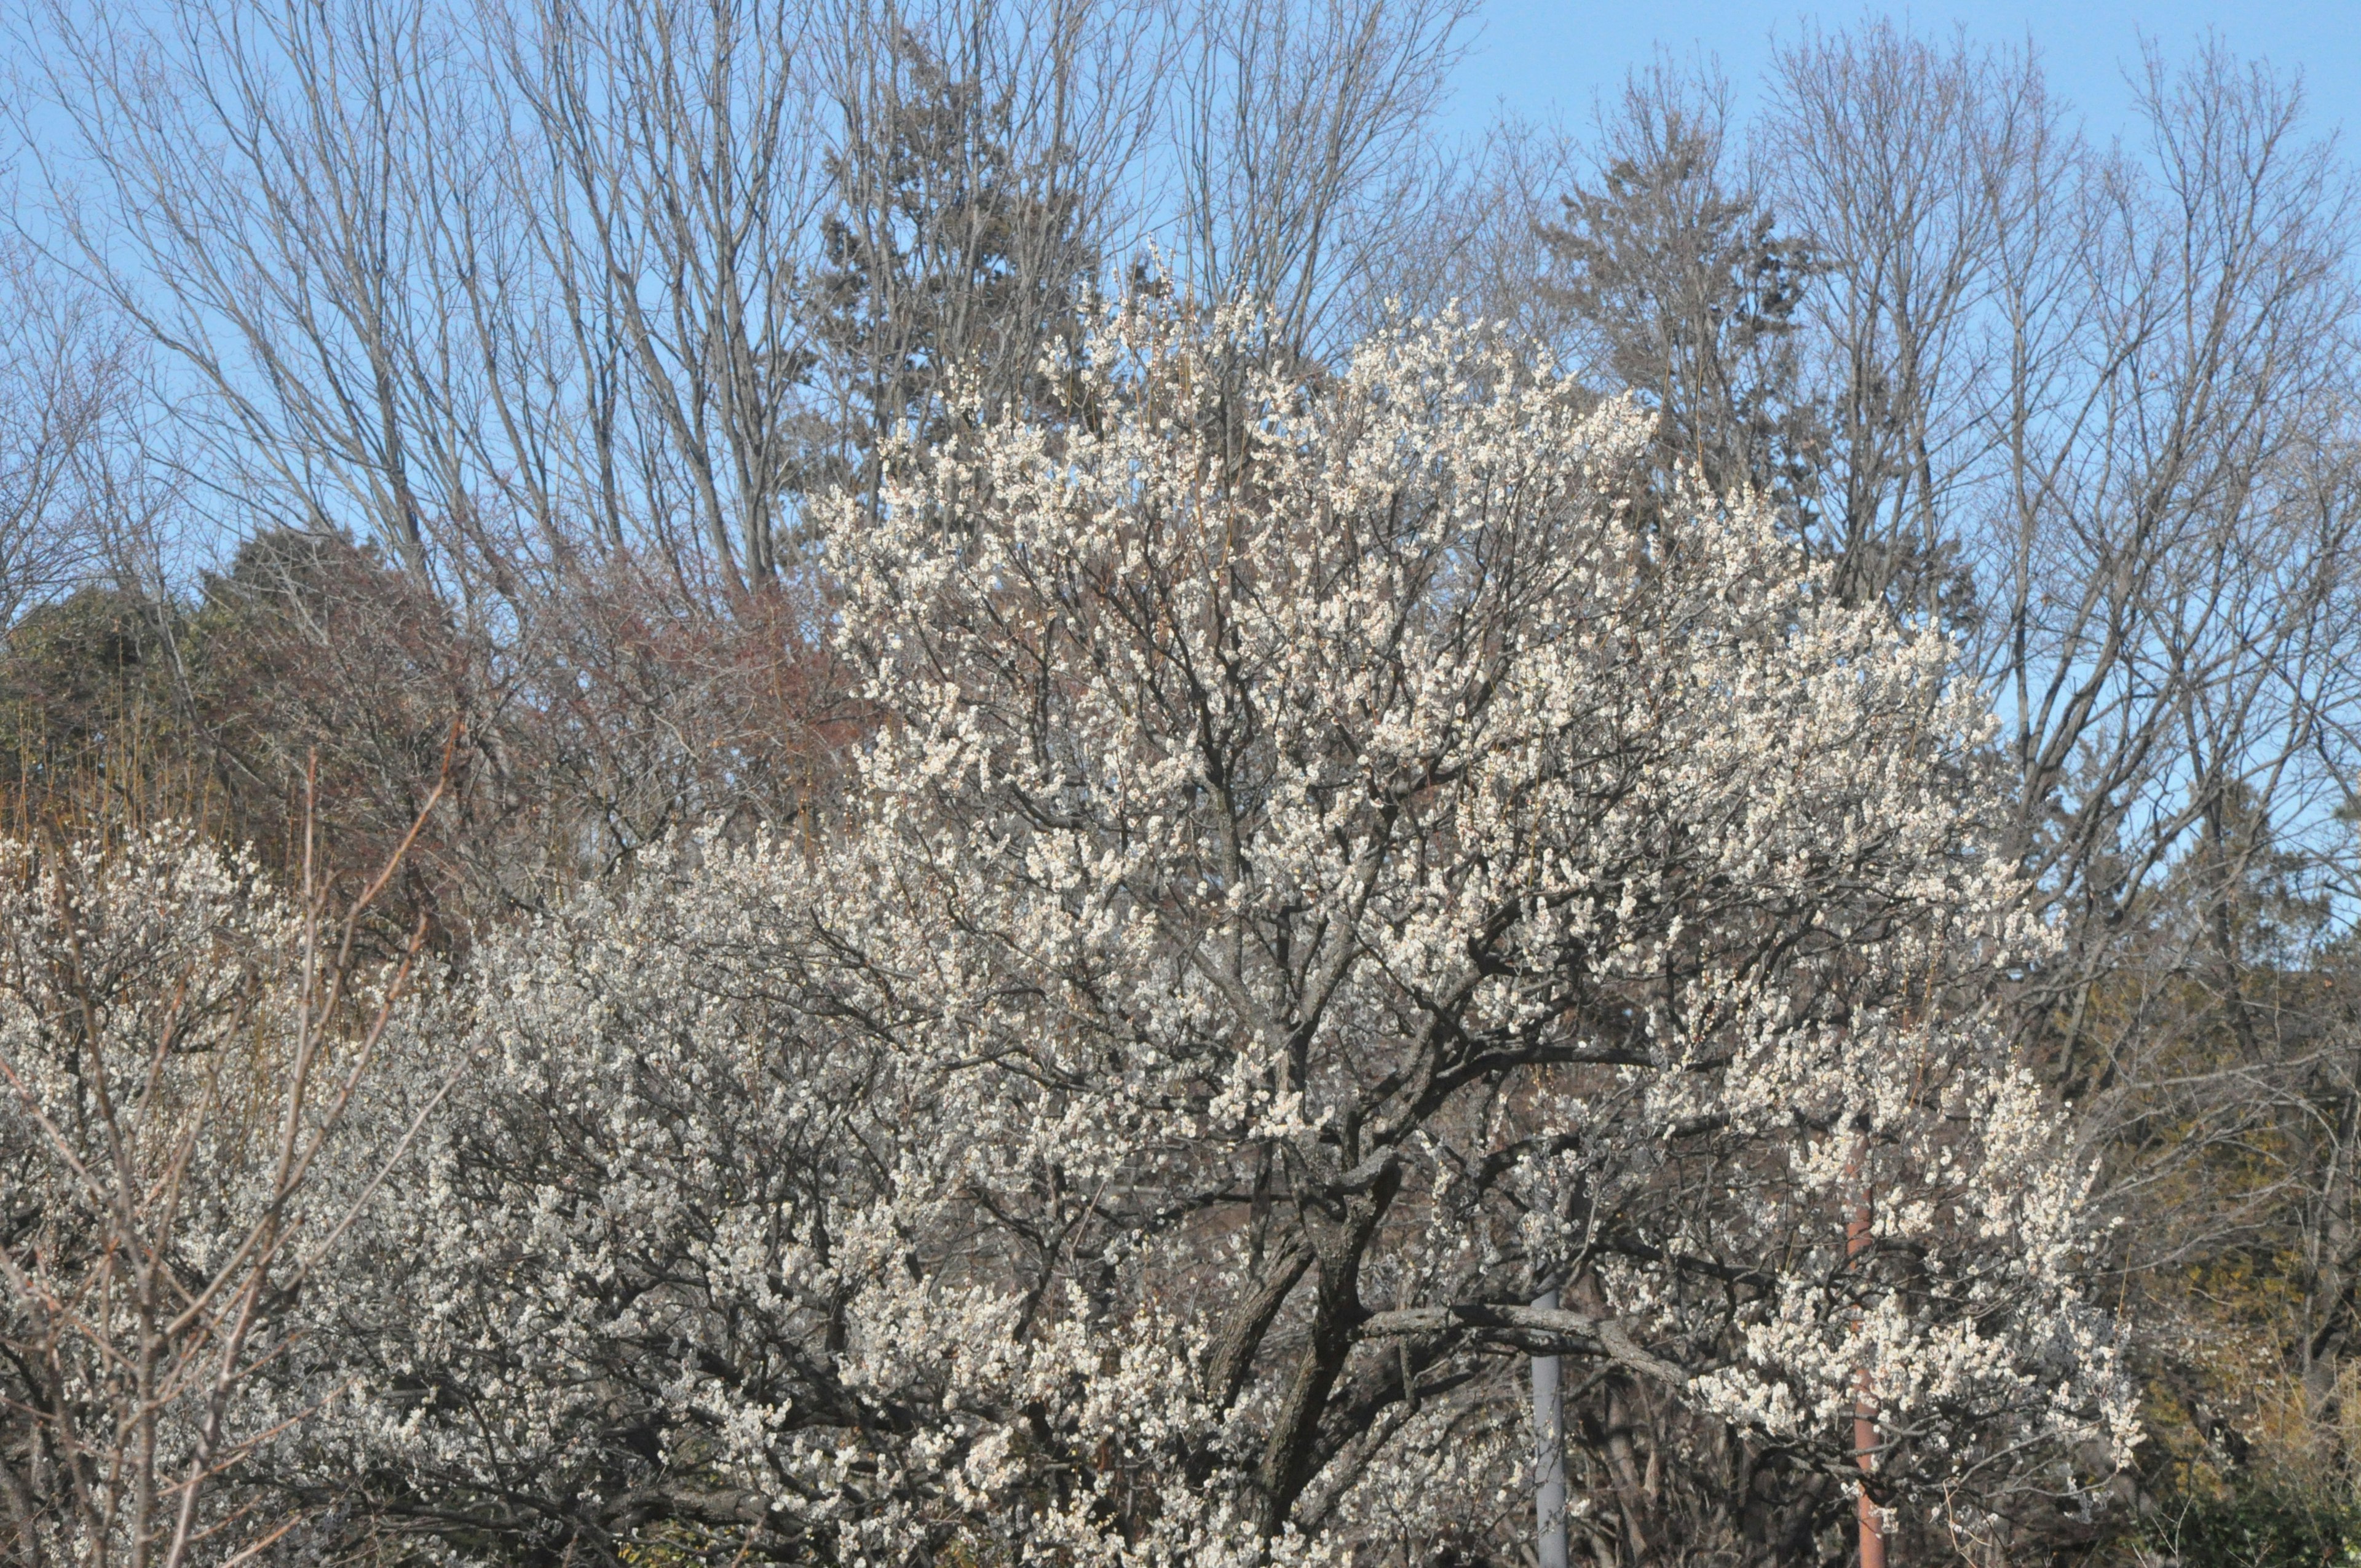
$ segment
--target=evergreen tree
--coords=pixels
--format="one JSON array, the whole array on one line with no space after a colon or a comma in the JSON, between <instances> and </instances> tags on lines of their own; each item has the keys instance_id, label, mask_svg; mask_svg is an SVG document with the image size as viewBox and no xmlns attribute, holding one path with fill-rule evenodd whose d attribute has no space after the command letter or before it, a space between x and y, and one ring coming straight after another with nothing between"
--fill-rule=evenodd
<instances>
[{"instance_id":1,"label":"evergreen tree","mask_svg":"<svg viewBox=\"0 0 2361 1568\"><path fill-rule=\"evenodd\" d=\"M842 93L843 146L825 161L835 205L822 224L823 269L817 280L817 339L838 393L845 477L866 494L876 485L878 444L906 422L928 448L949 442L967 410L990 417L1010 409L1041 413L1059 400L1040 365L1045 348L1079 340L1085 295L1100 267L1100 251L1086 229L1070 148L1024 146L1013 82L978 80L911 27L893 27L863 81Z\"/></svg>"}]
</instances>

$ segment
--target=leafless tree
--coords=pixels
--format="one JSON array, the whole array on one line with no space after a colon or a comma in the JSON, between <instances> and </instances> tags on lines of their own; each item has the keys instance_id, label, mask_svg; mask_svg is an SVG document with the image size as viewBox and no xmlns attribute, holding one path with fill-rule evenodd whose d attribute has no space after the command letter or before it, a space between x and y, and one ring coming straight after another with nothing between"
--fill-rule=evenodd
<instances>
[{"instance_id":1,"label":"leafless tree","mask_svg":"<svg viewBox=\"0 0 2361 1568\"><path fill-rule=\"evenodd\" d=\"M2361 542L2353 478L2354 188L2329 144L2304 137L2297 88L2210 48L2180 70L2151 54L2139 76L2142 143L2102 155L2072 135L2029 59L1934 48L1874 29L1858 40L1812 40L1786 55L1775 128L1807 233L1832 269L1821 320L1845 391L1826 510L1859 585L1919 614L1949 609L2002 704L2002 765L2018 813L2012 846L2067 938L2063 956L2027 990L2026 1020L2101 1146L2125 1129L2148 1156L2123 1170L2124 1196L2177 1189L2210 1151L2242 1139L2311 1056L2244 999L2262 964L2245 953L2232 894L2259 872L2257 855L2298 853L2320 876L2341 865L2361 646L2352 602ZM2193 1256L2242 1222L2231 1210L2207 1206L2127 1261ZM2182 1138L2148 1138L2164 1102L2197 1116ZM2192 1058L2191 1037L2221 1027L2232 1049ZM2215 889L2212 913L2189 914L2200 886Z\"/></svg>"},{"instance_id":2,"label":"leafless tree","mask_svg":"<svg viewBox=\"0 0 2361 1568\"><path fill-rule=\"evenodd\" d=\"M104 448L126 418L136 391L134 347L99 303L85 292L60 286L22 246L11 245L0 252L0 633L14 624L27 607L70 588L104 563L106 543L101 519L107 470Z\"/></svg>"},{"instance_id":3,"label":"leafless tree","mask_svg":"<svg viewBox=\"0 0 2361 1568\"><path fill-rule=\"evenodd\" d=\"M503 162L504 192L527 216L527 292L546 313L521 335L514 371L548 414L513 423L550 447L544 472L569 481L531 499L555 530L582 518L610 551L651 538L686 577L701 538L704 567L733 594L776 582L808 455L798 420L812 357L802 293L822 183L807 152L818 130L812 85L798 59L817 42L807 8L763 1L711 6L635 2L591 9L561 3L491 9L486 20L497 76L478 90L526 110L527 134Z\"/></svg>"},{"instance_id":4,"label":"leafless tree","mask_svg":"<svg viewBox=\"0 0 2361 1568\"><path fill-rule=\"evenodd\" d=\"M1471 0L1214 0L1202 8L1183 73L1175 122L1179 181L1174 265L1181 281L1202 302L1251 301L1268 313L1273 346L1284 354L1333 353L1383 310L1394 263L1422 225L1440 215L1450 189L1432 126L1476 7Z\"/></svg>"},{"instance_id":5,"label":"leafless tree","mask_svg":"<svg viewBox=\"0 0 2361 1568\"><path fill-rule=\"evenodd\" d=\"M1503 114L1461 165L1429 223L1401 236L1390 258L1390 290L1402 310L1429 316L1449 308L1494 323L1510 338L1541 346L1568 365L1581 365L1594 349L1588 341L1571 330L1562 304L1549 290L1552 272L1545 227L1535 219L1552 212L1578 181L1579 143L1562 125Z\"/></svg>"},{"instance_id":6,"label":"leafless tree","mask_svg":"<svg viewBox=\"0 0 2361 1568\"><path fill-rule=\"evenodd\" d=\"M779 573L803 477L799 269L817 188L807 77L792 68L802 12L756 6L512 11L374 3L260 9L192 2L139 20L55 8L42 41L54 111L73 133L48 168L60 205L49 251L103 291L163 353L161 384L190 493L214 522L221 563L245 540L313 541L255 553L204 598L258 643L222 663L246 676L225 694L188 671L181 701L227 785L283 808L308 751L348 758L353 739L424 703L422 735L466 716L454 815L485 825L467 879L490 910L533 900L551 866L598 867L686 818L748 806L750 735L796 733L763 693L796 684L808 592ZM431 755L404 741L357 791L381 803L365 838L399 838L434 773ZM314 558L357 561L344 534L369 542L412 581L379 593L372 569L256 576Z\"/></svg>"}]
</instances>

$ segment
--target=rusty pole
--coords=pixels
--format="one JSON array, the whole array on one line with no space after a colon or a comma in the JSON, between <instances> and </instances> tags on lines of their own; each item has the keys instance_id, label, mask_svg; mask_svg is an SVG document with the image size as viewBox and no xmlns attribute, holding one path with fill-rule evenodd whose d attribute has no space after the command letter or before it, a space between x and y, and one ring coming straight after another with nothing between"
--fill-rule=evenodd
<instances>
[{"instance_id":1,"label":"rusty pole","mask_svg":"<svg viewBox=\"0 0 2361 1568\"><path fill-rule=\"evenodd\" d=\"M1878 1509L1870 1487L1878 1438L1870 1370L1864 1366L1855 1368L1853 1435L1856 1462L1863 1475L1857 1492L1860 1568L1887 1568L1886 1544ZM1858 1201L1847 1224L1847 1255L1850 1260L1871 1245L1872 1219L1870 1191L1864 1175L1867 1139L1865 1132L1858 1135L1849 1164L1849 1176L1861 1180Z\"/></svg>"}]
</instances>

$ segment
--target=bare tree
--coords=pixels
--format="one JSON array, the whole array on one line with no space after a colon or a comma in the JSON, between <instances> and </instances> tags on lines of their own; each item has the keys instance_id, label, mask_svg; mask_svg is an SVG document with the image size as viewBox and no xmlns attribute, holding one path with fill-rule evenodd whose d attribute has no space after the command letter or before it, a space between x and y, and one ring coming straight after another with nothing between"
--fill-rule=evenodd
<instances>
[{"instance_id":1,"label":"bare tree","mask_svg":"<svg viewBox=\"0 0 2361 1568\"><path fill-rule=\"evenodd\" d=\"M1403 311L1432 316L1451 308L1497 324L1506 338L1543 347L1568 365L1582 365L1594 350L1587 337L1572 329L1553 282L1546 227L1536 217L1549 214L1577 181L1581 148L1564 127L1543 121L1503 115L1460 165L1426 222L1400 236L1388 258L1388 289Z\"/></svg>"},{"instance_id":2,"label":"bare tree","mask_svg":"<svg viewBox=\"0 0 2361 1568\"><path fill-rule=\"evenodd\" d=\"M210 672L181 668L180 703L225 784L280 820L307 752L349 760L355 740L381 730L438 734L455 713L467 714L452 814L478 836L420 859L465 874L479 913L537 903L551 877L607 865L687 817L782 805L778 752L809 738L787 712L807 688L809 585L783 573L812 446L800 276L818 185L807 74L796 70L796 7L458 8L369 1L263 9L192 1L139 19L55 8L41 57L69 144L47 166L60 213L50 257L80 270L156 345L180 485L214 525L216 562L251 540L311 543L254 552L207 600L214 630L257 634L264 646L213 638ZM363 837L399 838L434 774L432 751L400 737L362 781L330 768L335 795L379 800ZM364 565L322 576L280 566L321 558L357 563L351 539L375 545L412 580L395 590Z\"/></svg>"},{"instance_id":3,"label":"bare tree","mask_svg":"<svg viewBox=\"0 0 2361 1568\"><path fill-rule=\"evenodd\" d=\"M1935 47L1876 27L1855 38L1812 37L1781 56L1779 98L1765 133L1802 232L1829 269L1810 310L1830 384L1841 388L1823 514L1850 580L1909 614L1946 614L2004 701L2004 762L2017 806L2013 849L2070 933L2069 956L2028 997L2037 1015L2063 1008L2060 1077L2087 1090L2108 1075L2080 1024L2147 898L2201 842L2223 843L2233 816L2320 828L2342 800L2356 686L2350 344L2361 300L2353 277L2354 188L2328 144L2303 139L2297 88L2211 48L2178 71L2152 54L2140 79L2145 146L2102 156L2070 131L2029 56Z\"/></svg>"},{"instance_id":4,"label":"bare tree","mask_svg":"<svg viewBox=\"0 0 2361 1568\"><path fill-rule=\"evenodd\" d=\"M50 170L53 191L86 174L99 192L61 209L69 252L172 356L192 388L181 411L205 441L215 491L290 527L349 527L460 596L513 596L537 553L685 543L707 554L682 565L739 589L775 576L777 520L794 486L789 436L801 364L794 279L814 197L805 86L791 69L802 14L761 5L456 9L393 0L259 10L187 0L141 29L118 17L50 9L49 90L76 144Z\"/></svg>"},{"instance_id":5,"label":"bare tree","mask_svg":"<svg viewBox=\"0 0 2361 1568\"><path fill-rule=\"evenodd\" d=\"M1176 109L1178 182L1174 266L1180 280L1202 302L1248 302L1268 313L1272 347L1285 355L1329 355L1383 313L1391 268L1451 192L1431 131L1476 5L1469 0L1213 0L1200 10Z\"/></svg>"},{"instance_id":6,"label":"bare tree","mask_svg":"<svg viewBox=\"0 0 2361 1568\"><path fill-rule=\"evenodd\" d=\"M96 177L107 199L64 206L58 220L81 269L193 378L200 394L183 411L207 441L217 488L301 528L352 522L374 533L412 572L425 573L429 528L465 506L466 478L453 468L455 429L477 411L412 373L436 347L448 323L411 285L432 236L410 197L453 184L467 141L433 63L452 42L432 16L415 7L293 7L275 12L189 4L164 12L159 34L135 33L120 18L53 8L48 16L52 96L76 134L77 172ZM62 192L71 175L53 164L50 187Z\"/></svg>"},{"instance_id":7,"label":"bare tree","mask_svg":"<svg viewBox=\"0 0 2361 1568\"><path fill-rule=\"evenodd\" d=\"M27 608L71 587L104 562L107 543L101 517L107 469L103 447L115 436L135 394L136 355L126 334L88 293L60 287L23 246L0 249L0 633L14 625Z\"/></svg>"},{"instance_id":8,"label":"bare tree","mask_svg":"<svg viewBox=\"0 0 2361 1568\"><path fill-rule=\"evenodd\" d=\"M1876 23L1853 35L1806 34L1778 55L1761 141L1769 196L1825 272L1808 298L1810 375L1830 400L1823 490L1814 508L1827 550L1841 561L1852 593L1889 596L1899 609L1941 612L1946 593L1957 590L1955 521L1999 433L1989 415L2009 400L2005 334L1985 307L2009 265L2044 240L2059 245L2056 192L2073 190L2075 147L2030 52L1975 49L1960 38L1947 48Z\"/></svg>"},{"instance_id":9,"label":"bare tree","mask_svg":"<svg viewBox=\"0 0 2361 1568\"><path fill-rule=\"evenodd\" d=\"M2297 85L2209 47L2178 69L2152 52L2138 71L2140 138L2103 154L2076 136L2028 57L1938 49L1875 27L1850 39L1810 38L1784 55L1769 137L1806 236L1831 269L1814 312L1839 402L1824 514L1854 591L1883 593L1901 613L1944 615L2003 701L1999 762L2016 811L2009 848L2067 940L2058 959L2026 978L2020 1025L2108 1166L2111 1197L2129 1218L2117 1264L2161 1320L2188 1321L2184 1284L2257 1248L2305 1261L2289 1272L2301 1308L2272 1326L2317 1415L2333 1408L2352 1278L2350 1035L2336 976L2334 919L2289 914L2344 877L2352 845L2335 813L2350 796L2361 658L2354 474L2354 185L2330 143L2306 137ZM2231 1442L2221 1391L2193 1392L2199 1373L2156 1341L2188 1420L2211 1442Z\"/></svg>"},{"instance_id":10,"label":"bare tree","mask_svg":"<svg viewBox=\"0 0 2361 1568\"><path fill-rule=\"evenodd\" d=\"M529 204L531 242L556 331L533 334L521 372L587 405L579 427L533 426L568 455L573 490L535 500L555 515L578 507L613 548L649 530L677 558L685 542L669 532L675 515L690 521L719 581L734 593L776 582L807 459L801 389L812 362L802 291L822 185L808 152L818 130L811 84L797 58L817 41L807 8L759 0L713 6L635 2L593 9L556 2L493 14L489 45L500 79L529 114L530 136L507 170L511 193Z\"/></svg>"}]
</instances>

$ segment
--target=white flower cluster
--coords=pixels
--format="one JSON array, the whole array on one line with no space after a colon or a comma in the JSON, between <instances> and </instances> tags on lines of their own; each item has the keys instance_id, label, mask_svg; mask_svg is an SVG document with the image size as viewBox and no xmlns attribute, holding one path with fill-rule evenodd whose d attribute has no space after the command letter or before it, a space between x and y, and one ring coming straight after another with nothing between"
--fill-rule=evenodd
<instances>
[{"instance_id":1,"label":"white flower cluster","mask_svg":"<svg viewBox=\"0 0 2361 1568\"><path fill-rule=\"evenodd\" d=\"M0 1519L14 1562L176 1562L218 1515L187 1481L235 1462L276 1419L270 1391L248 1384L277 1346L264 1293L287 1282L277 1241L300 1234L317 1215L307 1193L279 1177L272 1156L287 1135L300 1150L318 1143L329 1119L315 1102L287 1127L282 1085L301 1043L302 922L248 860L203 849L186 830L170 828L37 853L22 843L0 843Z\"/></svg>"},{"instance_id":2,"label":"white flower cluster","mask_svg":"<svg viewBox=\"0 0 2361 1568\"><path fill-rule=\"evenodd\" d=\"M844 647L875 719L837 828L735 846L715 834L473 954L468 976L407 1016L366 1114L399 1128L462 1060L473 1072L313 1290L290 1376L333 1402L273 1459L303 1486L343 1482L468 1555L530 1542L610 1560L638 1541L689 1552L905 1563L955 1551L1008 1562L1216 1564L1406 1555L1518 1513L1522 1353L1551 1347L1825 1470L1850 1469L1857 1393L1874 1391L1879 1486L1891 1499L2075 1479L2053 1456L2129 1440L2131 1406L2101 1318L2076 1295L2082 1180L1984 1015L1992 988L2043 945L1992 844L1983 709L1940 640L1837 601L1758 507L1693 493L1632 510L1646 426L1452 321L1388 333L1316 384L1237 364L1222 324L1142 304L1118 313L1072 367L1071 419L979 428L931 454L905 449L880 511L846 511L830 535ZM1518 1313L1554 1285L1565 1310Z\"/></svg>"}]
</instances>

